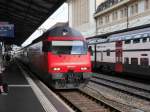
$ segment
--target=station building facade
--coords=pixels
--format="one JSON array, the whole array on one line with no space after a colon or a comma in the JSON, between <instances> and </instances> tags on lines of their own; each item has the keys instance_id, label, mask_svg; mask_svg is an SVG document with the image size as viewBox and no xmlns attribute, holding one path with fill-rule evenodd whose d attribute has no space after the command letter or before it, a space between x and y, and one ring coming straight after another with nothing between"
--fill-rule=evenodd
<instances>
[{"instance_id":1,"label":"station building facade","mask_svg":"<svg viewBox=\"0 0 150 112\"><path fill-rule=\"evenodd\" d=\"M80 31L81 31L82 34L86 37L90 37L95 35L96 33L96 23L94 18L94 14L99 4L105 1L106 0L68 0L69 12L69 26L70 26Z\"/></svg>"},{"instance_id":2,"label":"station building facade","mask_svg":"<svg viewBox=\"0 0 150 112\"><path fill-rule=\"evenodd\" d=\"M147 24L150 24L150 0L107 0L105 1L99 5L95 13L94 12L94 16L96 23L96 35L98 35L103 34L120 30L128 28L130 28Z\"/></svg>"}]
</instances>

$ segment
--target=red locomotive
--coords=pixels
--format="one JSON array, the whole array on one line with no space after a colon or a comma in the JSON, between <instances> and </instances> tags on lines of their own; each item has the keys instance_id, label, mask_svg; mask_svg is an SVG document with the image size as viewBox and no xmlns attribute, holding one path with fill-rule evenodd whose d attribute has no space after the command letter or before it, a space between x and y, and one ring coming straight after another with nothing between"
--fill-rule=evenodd
<instances>
[{"instance_id":1,"label":"red locomotive","mask_svg":"<svg viewBox=\"0 0 150 112\"><path fill-rule=\"evenodd\" d=\"M83 36L77 31L67 26L57 26L52 28L46 32L40 37L32 42L33 43L23 49L23 53L26 58L22 59L23 60L29 63L29 67L31 67L34 72L36 72L38 76L48 84L56 89L65 89L76 88L85 83L86 80L90 78L91 68L90 52L88 51L88 47L86 42Z\"/></svg>"}]
</instances>

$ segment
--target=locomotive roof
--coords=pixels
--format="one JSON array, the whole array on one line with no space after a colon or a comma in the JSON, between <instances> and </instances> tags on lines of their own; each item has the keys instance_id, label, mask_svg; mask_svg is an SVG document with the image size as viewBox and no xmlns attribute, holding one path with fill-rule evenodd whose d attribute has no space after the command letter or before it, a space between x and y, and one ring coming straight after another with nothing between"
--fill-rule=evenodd
<instances>
[{"instance_id":1,"label":"locomotive roof","mask_svg":"<svg viewBox=\"0 0 150 112\"><path fill-rule=\"evenodd\" d=\"M82 36L80 32L66 25L61 25L63 26L57 26L50 29L46 32L48 36L60 37L58 36L63 37L61 36L65 37L63 36L69 37L73 37Z\"/></svg>"},{"instance_id":2,"label":"locomotive roof","mask_svg":"<svg viewBox=\"0 0 150 112\"><path fill-rule=\"evenodd\" d=\"M32 40L32 44L42 40L47 39L48 36L55 37L68 37L66 38L73 37L81 37L82 35L80 32L70 27L66 24L62 24L64 25L61 24L59 25L57 25L51 28L44 33L43 34L43 35L33 41Z\"/></svg>"}]
</instances>

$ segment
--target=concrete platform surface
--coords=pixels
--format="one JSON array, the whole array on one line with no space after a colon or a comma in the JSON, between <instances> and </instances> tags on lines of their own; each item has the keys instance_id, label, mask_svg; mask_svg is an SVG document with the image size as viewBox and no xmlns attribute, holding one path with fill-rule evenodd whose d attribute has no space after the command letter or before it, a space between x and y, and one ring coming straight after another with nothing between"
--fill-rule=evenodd
<instances>
[{"instance_id":1,"label":"concrete platform surface","mask_svg":"<svg viewBox=\"0 0 150 112\"><path fill-rule=\"evenodd\" d=\"M37 98L34 93L27 81L16 64L14 63L13 63L9 65L3 73L4 76L6 77L5 80L8 83L9 87L9 91L8 95L0 95L0 112L45 112L45 111Z\"/></svg>"}]
</instances>

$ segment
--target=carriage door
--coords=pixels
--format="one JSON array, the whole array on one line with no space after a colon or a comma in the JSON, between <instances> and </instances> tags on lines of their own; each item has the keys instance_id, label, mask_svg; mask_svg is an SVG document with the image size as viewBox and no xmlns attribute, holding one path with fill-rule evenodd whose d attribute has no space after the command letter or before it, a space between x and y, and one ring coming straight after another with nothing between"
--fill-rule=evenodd
<instances>
[{"instance_id":1,"label":"carriage door","mask_svg":"<svg viewBox=\"0 0 150 112\"><path fill-rule=\"evenodd\" d=\"M118 72L122 72L123 71L122 58L122 53L123 55L122 50L122 41L117 41L116 44L116 51L115 49L116 58L115 71Z\"/></svg>"}]
</instances>

